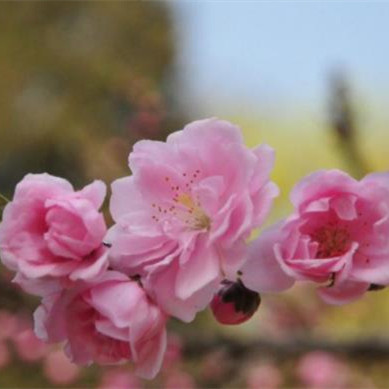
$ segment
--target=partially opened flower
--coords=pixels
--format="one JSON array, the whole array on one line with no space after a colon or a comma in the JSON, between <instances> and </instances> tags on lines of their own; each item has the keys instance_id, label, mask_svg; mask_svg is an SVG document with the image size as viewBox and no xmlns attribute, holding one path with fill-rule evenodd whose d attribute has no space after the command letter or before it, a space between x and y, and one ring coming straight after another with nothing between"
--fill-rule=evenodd
<instances>
[{"instance_id":1,"label":"partially opened flower","mask_svg":"<svg viewBox=\"0 0 389 389\"><path fill-rule=\"evenodd\" d=\"M142 141L137 143L129 157L129 165L134 175L114 181L112 188L111 212L116 223L109 232L106 241L111 244L112 266L131 275L140 275L145 286L166 312L185 321L191 321L197 312L205 308L210 302L222 279L227 278L235 280L237 271L246 257L246 240L253 229L261 225L269 211L274 197L278 194L278 188L268 179L273 163L273 150L265 145L249 150L244 144L239 128L227 122L214 119L207 119L189 124L184 129L169 136L166 142Z\"/></svg>"},{"instance_id":2,"label":"partially opened flower","mask_svg":"<svg viewBox=\"0 0 389 389\"><path fill-rule=\"evenodd\" d=\"M42 305L35 311L35 331L40 338L48 342L66 342L65 351L74 363L85 365L95 362L102 364L110 364L131 361L135 362L137 374L145 378L154 378L161 366L166 345L166 334L165 327L166 317L155 304L151 302L143 290L136 281L129 280L127 276L118 272L108 271L99 280L92 283L79 282L70 289L63 290L60 294L44 297Z\"/></svg>"},{"instance_id":3,"label":"partially opened flower","mask_svg":"<svg viewBox=\"0 0 389 389\"><path fill-rule=\"evenodd\" d=\"M340 304L349 302L358 298L369 289L389 285L389 173L381 174L372 174L359 181L338 170L328 170L315 173L302 180L292 191L291 198L295 211L290 217L267 232L269 239L262 241L262 250L266 255L256 259L258 267L263 262L278 263L289 276L297 280L309 280L320 284L319 294L327 303Z\"/></svg>"},{"instance_id":4,"label":"partially opened flower","mask_svg":"<svg viewBox=\"0 0 389 389\"><path fill-rule=\"evenodd\" d=\"M219 323L231 325L240 324L250 319L257 310L260 304L260 296L257 292L247 289L240 280L233 282L224 280L222 283L218 292L214 297L210 305L215 318Z\"/></svg>"},{"instance_id":5,"label":"partially opened flower","mask_svg":"<svg viewBox=\"0 0 389 389\"><path fill-rule=\"evenodd\" d=\"M9 268L17 272L17 281L29 291L44 294L44 289L51 289L53 278L63 277L68 280L85 279L91 279L101 274L107 267L107 253L102 244L106 229L105 221L102 214L98 211L104 199L106 190L105 185L100 181L96 181L79 191L75 191L69 182L63 179L46 174L28 174L16 187L14 198L5 208L3 214L3 219L0 225L0 252L3 263Z\"/></svg>"}]
</instances>

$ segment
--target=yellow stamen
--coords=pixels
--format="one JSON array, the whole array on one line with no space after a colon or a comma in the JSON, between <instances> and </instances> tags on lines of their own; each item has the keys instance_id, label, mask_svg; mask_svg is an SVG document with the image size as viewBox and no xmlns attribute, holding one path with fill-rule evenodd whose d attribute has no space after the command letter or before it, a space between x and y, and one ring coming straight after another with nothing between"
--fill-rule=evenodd
<instances>
[{"instance_id":1,"label":"yellow stamen","mask_svg":"<svg viewBox=\"0 0 389 389\"><path fill-rule=\"evenodd\" d=\"M193 228L198 229L205 229L209 230L211 224L211 220L205 213L200 206L195 203L190 195L186 193L183 193L177 196L177 202L187 208L189 213L192 217L186 221L186 222L191 224Z\"/></svg>"}]
</instances>

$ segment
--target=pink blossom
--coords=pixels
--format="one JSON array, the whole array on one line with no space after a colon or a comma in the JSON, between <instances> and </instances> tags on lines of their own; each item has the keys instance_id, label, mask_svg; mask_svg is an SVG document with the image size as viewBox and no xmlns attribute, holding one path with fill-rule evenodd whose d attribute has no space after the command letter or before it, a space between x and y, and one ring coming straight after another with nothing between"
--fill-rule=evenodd
<instances>
[{"instance_id":1,"label":"pink blossom","mask_svg":"<svg viewBox=\"0 0 389 389\"><path fill-rule=\"evenodd\" d=\"M247 389L276 389L280 387L283 380L281 372L277 367L272 364L268 363L263 363L249 370L247 377Z\"/></svg>"},{"instance_id":2,"label":"pink blossom","mask_svg":"<svg viewBox=\"0 0 389 389\"><path fill-rule=\"evenodd\" d=\"M80 374L80 368L76 365L70 362L69 360L62 350L56 350L48 354L44 361L43 366L43 370L45 375L50 382L54 384L58 384L65 385L70 384L77 380Z\"/></svg>"},{"instance_id":3,"label":"pink blossom","mask_svg":"<svg viewBox=\"0 0 389 389\"><path fill-rule=\"evenodd\" d=\"M82 279L90 279L97 276L107 268L107 259L106 250L102 245L103 238L106 232L106 225L102 214L97 211L104 200L106 189L104 184L100 181L95 181L81 190L75 192L70 183L63 179L46 174L28 174L16 187L14 198L4 209L2 222L0 226L0 252L3 263L9 268L19 273L16 279L29 292L41 293L43 289L51 289L50 281L54 277L67 277L71 280Z\"/></svg>"},{"instance_id":4,"label":"pink blossom","mask_svg":"<svg viewBox=\"0 0 389 389\"><path fill-rule=\"evenodd\" d=\"M43 358L47 354L48 350L47 345L39 339L36 336L31 328L22 331L17 334L13 339L15 344L16 350L20 358L21 359L28 362L34 362L39 360Z\"/></svg>"},{"instance_id":5,"label":"pink blossom","mask_svg":"<svg viewBox=\"0 0 389 389\"><path fill-rule=\"evenodd\" d=\"M290 217L267 232L267 242L263 242L266 258L257 258L258 267L263 260L267 263L277 261L286 273L291 277L298 280L309 280L320 284L319 293L324 301L334 304L343 304L357 299L373 285L386 286L389 282L389 173L370 174L359 182L339 170L328 170L315 173L302 180L292 191L291 198L295 211Z\"/></svg>"},{"instance_id":6,"label":"pink blossom","mask_svg":"<svg viewBox=\"0 0 389 389\"><path fill-rule=\"evenodd\" d=\"M137 143L129 157L129 164L133 175L115 181L112 186L111 213L116 223L109 231L107 241L111 243L112 266L131 275L139 274L147 290L166 312L185 321L191 321L196 313L208 305L224 276L235 280L237 271L246 257L245 241L253 230L263 222L271 207L273 199L278 193L278 189L268 178L273 165L273 150L266 144L250 150L244 146L239 128L227 122L214 119L207 119L190 123L182 130L170 135L166 142L142 141Z\"/></svg>"},{"instance_id":7,"label":"pink blossom","mask_svg":"<svg viewBox=\"0 0 389 389\"><path fill-rule=\"evenodd\" d=\"M35 331L40 338L49 342L59 342L66 341L65 351L74 363L85 365L95 362L102 364L109 364L123 362L131 360L136 364L136 373L145 378L151 378L155 376L160 368L166 346L165 316L156 305L152 303L137 282L129 280L124 274L108 270L100 279L90 283L80 282L70 289L64 290L58 295L51 295L44 298L42 305L35 311Z\"/></svg>"},{"instance_id":8,"label":"pink blossom","mask_svg":"<svg viewBox=\"0 0 389 389\"><path fill-rule=\"evenodd\" d=\"M112 369L104 372L98 389L140 389L141 387L139 380L134 374L128 371L121 369Z\"/></svg>"},{"instance_id":9,"label":"pink blossom","mask_svg":"<svg viewBox=\"0 0 389 389\"><path fill-rule=\"evenodd\" d=\"M167 389L194 389L196 386L193 377L184 371L175 370L168 373L164 384L164 388Z\"/></svg>"},{"instance_id":10,"label":"pink blossom","mask_svg":"<svg viewBox=\"0 0 389 389\"><path fill-rule=\"evenodd\" d=\"M278 292L288 289L294 284L294 279L285 273L278 262L275 260L273 248L280 238L280 233L277 225L262 232L257 239L249 243L248 248L248 256L240 271L243 284L248 288L259 293Z\"/></svg>"},{"instance_id":11,"label":"pink blossom","mask_svg":"<svg viewBox=\"0 0 389 389\"><path fill-rule=\"evenodd\" d=\"M346 365L329 353L322 351L313 351L305 355L299 360L297 368L297 374L300 379L307 387L315 389L336 388L344 388L348 387L347 382L347 378L349 373Z\"/></svg>"}]
</instances>

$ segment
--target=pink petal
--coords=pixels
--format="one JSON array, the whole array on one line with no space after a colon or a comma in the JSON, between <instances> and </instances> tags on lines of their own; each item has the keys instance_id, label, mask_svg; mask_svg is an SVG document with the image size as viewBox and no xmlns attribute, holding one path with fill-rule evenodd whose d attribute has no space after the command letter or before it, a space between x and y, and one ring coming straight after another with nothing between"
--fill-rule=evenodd
<instances>
[{"instance_id":1,"label":"pink petal","mask_svg":"<svg viewBox=\"0 0 389 389\"><path fill-rule=\"evenodd\" d=\"M209 119L197 120L185 126L183 130L169 135L167 139L167 143L190 143L205 139L212 143L228 142L240 144L242 143L242 137L240 129L236 126L226 121L220 120L216 118L211 118Z\"/></svg>"},{"instance_id":2,"label":"pink petal","mask_svg":"<svg viewBox=\"0 0 389 389\"><path fill-rule=\"evenodd\" d=\"M131 212L135 209L139 209L143 205L143 201L141 195L137 189L134 185L134 176L125 177L115 180L111 185L112 189L112 193L110 201L110 212L115 221L117 220L129 212Z\"/></svg>"},{"instance_id":3,"label":"pink petal","mask_svg":"<svg viewBox=\"0 0 389 389\"><path fill-rule=\"evenodd\" d=\"M333 198L331 201L331 206L336 212L339 218L346 220L352 220L357 218L358 214L356 209L356 205L357 197L354 195L345 195Z\"/></svg>"},{"instance_id":4,"label":"pink petal","mask_svg":"<svg viewBox=\"0 0 389 389\"><path fill-rule=\"evenodd\" d=\"M248 259L241 269L242 274L241 279L245 286L250 289L260 293L265 292L278 292L289 288L294 284L294 280L282 270L276 258L275 259L274 246L275 242L280 238L280 230L276 227L265 231L253 242L249 244L249 254Z\"/></svg>"},{"instance_id":5,"label":"pink petal","mask_svg":"<svg viewBox=\"0 0 389 389\"><path fill-rule=\"evenodd\" d=\"M104 282L101 286L97 286L92 289L90 293L90 302L103 316L107 317L118 327L125 327L128 325L129 321L139 302L143 297L144 293L136 282L118 282L114 283Z\"/></svg>"},{"instance_id":6,"label":"pink petal","mask_svg":"<svg viewBox=\"0 0 389 389\"><path fill-rule=\"evenodd\" d=\"M344 304L349 303L356 300L362 296L367 290L370 284L366 283L349 281L346 281L335 285L331 287L324 287L317 289L320 296L325 302L329 304L340 305Z\"/></svg>"},{"instance_id":7,"label":"pink petal","mask_svg":"<svg viewBox=\"0 0 389 389\"><path fill-rule=\"evenodd\" d=\"M72 280L92 280L96 278L104 272L108 267L108 250L103 249L98 251L95 255L88 259L87 258L83 259L82 264L75 269L70 275L69 278Z\"/></svg>"},{"instance_id":8,"label":"pink petal","mask_svg":"<svg viewBox=\"0 0 389 389\"><path fill-rule=\"evenodd\" d=\"M258 190L269 181L269 176L274 166L275 158L275 154L274 150L266 144L261 144L263 145L258 146L252 150L257 158L257 164L258 168L255 170L255 174L251 181L251 191L253 192Z\"/></svg>"},{"instance_id":9,"label":"pink petal","mask_svg":"<svg viewBox=\"0 0 389 389\"><path fill-rule=\"evenodd\" d=\"M138 362L136 366L136 374L141 377L147 379L153 379L157 374L160 370L162 365L163 359L166 349L167 339L166 330L164 329L153 339L144 344L140 353L139 352L139 357Z\"/></svg>"},{"instance_id":10,"label":"pink petal","mask_svg":"<svg viewBox=\"0 0 389 389\"><path fill-rule=\"evenodd\" d=\"M176 296L180 299L184 300L187 299L194 294L210 283L215 281L221 277L219 259L218 254L213 246L207 247L205 239L200 237L197 241L194 250L190 255L189 259L185 263L181 265L177 273L176 282Z\"/></svg>"},{"instance_id":11,"label":"pink petal","mask_svg":"<svg viewBox=\"0 0 389 389\"><path fill-rule=\"evenodd\" d=\"M99 209L102 205L104 201L106 194L106 186L104 182L100 180L95 180L90 184L86 186L81 190L77 193L78 196L85 199L89 200L93 205L95 209Z\"/></svg>"},{"instance_id":12,"label":"pink petal","mask_svg":"<svg viewBox=\"0 0 389 389\"><path fill-rule=\"evenodd\" d=\"M188 299L184 300L177 297L175 285L176 281L176 275L178 271L178 261L176 260L167 267L151 273L146 281L146 288L152 295L158 304L164 312L185 322L189 322L193 320L197 312L201 311L207 307L219 285L219 279L216 280L205 286L197 292L191 295Z\"/></svg>"},{"instance_id":13,"label":"pink petal","mask_svg":"<svg viewBox=\"0 0 389 389\"><path fill-rule=\"evenodd\" d=\"M332 170L321 170L310 175L299 182L293 189L290 195L291 203L297 208L298 208L316 198L332 196L340 192L345 193L358 193L358 182L345 173L339 170L334 169ZM320 185L316 184L320 181Z\"/></svg>"}]
</instances>

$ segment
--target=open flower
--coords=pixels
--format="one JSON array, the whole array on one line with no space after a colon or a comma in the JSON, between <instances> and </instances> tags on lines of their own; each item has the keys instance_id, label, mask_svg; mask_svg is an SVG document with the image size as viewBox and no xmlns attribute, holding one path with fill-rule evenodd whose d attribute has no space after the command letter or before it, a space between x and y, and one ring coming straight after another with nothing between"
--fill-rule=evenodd
<instances>
[{"instance_id":1,"label":"open flower","mask_svg":"<svg viewBox=\"0 0 389 389\"><path fill-rule=\"evenodd\" d=\"M258 267L263 261L278 263L289 276L297 280L309 280L320 284L319 294L327 303L338 304L347 303L358 298L369 289L389 285L389 173L370 174L359 182L339 170L318 171L299 182L291 193L291 199L296 211L286 220L269 230L267 240L263 241L261 250L268 254L264 257L256 259Z\"/></svg>"},{"instance_id":2,"label":"open flower","mask_svg":"<svg viewBox=\"0 0 389 389\"><path fill-rule=\"evenodd\" d=\"M170 135L166 142L142 141L137 143L129 157L129 163L133 176L116 180L112 186L111 213L116 223L109 231L106 240L112 244L111 253L113 267L130 275L140 275L146 288L166 312L185 321L191 321L197 312L205 308L210 302L222 279L226 278L235 279L237 271L246 257L245 241L253 230L263 222L271 207L273 199L278 193L276 185L268 180L273 163L273 150L265 144L250 150L244 145L239 128L227 122L214 119L192 122L182 130Z\"/></svg>"},{"instance_id":3,"label":"open flower","mask_svg":"<svg viewBox=\"0 0 389 389\"><path fill-rule=\"evenodd\" d=\"M74 363L85 365L95 362L102 364L110 364L123 362L131 360L135 363L137 374L145 378L154 378L161 366L166 346L166 332L165 327L166 317L155 304L151 302L139 284L121 273L108 270L99 280L92 283L77 282L73 288L67 289L56 295L51 295L44 298L42 304L36 311L34 315L35 323L35 331L40 338L48 342L66 342L65 351Z\"/></svg>"},{"instance_id":4,"label":"open flower","mask_svg":"<svg viewBox=\"0 0 389 389\"><path fill-rule=\"evenodd\" d=\"M46 174L28 174L16 187L14 198L5 208L3 214L3 219L0 225L0 252L3 263L11 269L17 271L17 280L30 291L42 289L51 284L54 278L62 277L69 280L84 279L91 279L102 273L107 267L107 253L102 244L106 229L105 222L103 216L98 210L104 200L106 189L104 184L100 181L95 181L79 191L75 191L69 182L63 179Z\"/></svg>"}]
</instances>

